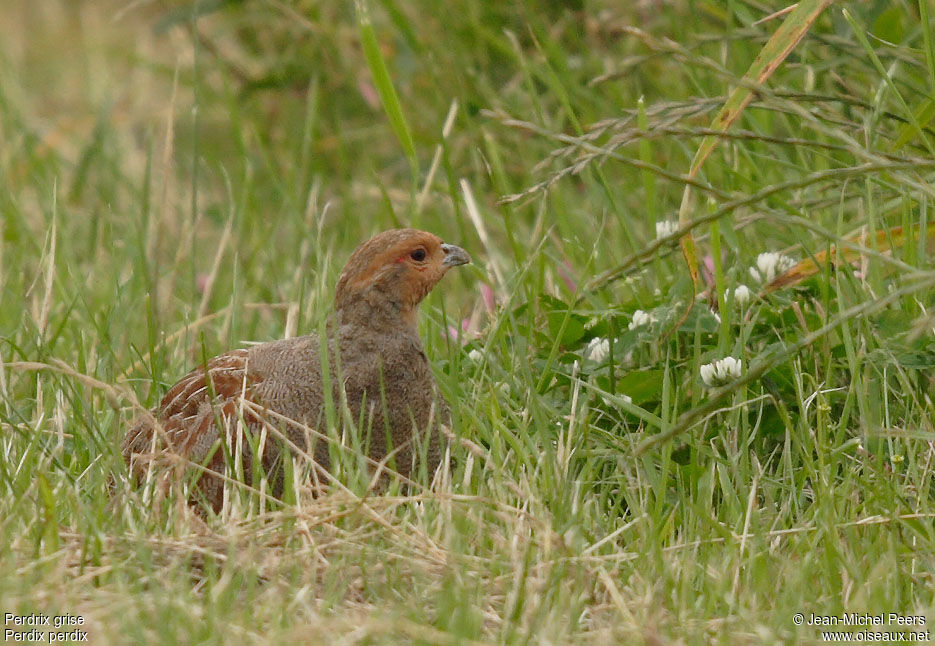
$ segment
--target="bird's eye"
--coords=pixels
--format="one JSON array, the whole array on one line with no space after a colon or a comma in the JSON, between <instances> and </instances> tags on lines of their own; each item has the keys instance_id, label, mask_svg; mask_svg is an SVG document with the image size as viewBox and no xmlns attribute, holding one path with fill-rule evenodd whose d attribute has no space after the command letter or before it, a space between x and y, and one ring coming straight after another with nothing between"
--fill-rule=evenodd
<instances>
[{"instance_id":1,"label":"bird's eye","mask_svg":"<svg viewBox=\"0 0 935 646\"><path fill-rule=\"evenodd\" d=\"M425 249L419 248L411 252L410 257L414 260L418 262L424 261L426 257L426 253Z\"/></svg>"}]
</instances>

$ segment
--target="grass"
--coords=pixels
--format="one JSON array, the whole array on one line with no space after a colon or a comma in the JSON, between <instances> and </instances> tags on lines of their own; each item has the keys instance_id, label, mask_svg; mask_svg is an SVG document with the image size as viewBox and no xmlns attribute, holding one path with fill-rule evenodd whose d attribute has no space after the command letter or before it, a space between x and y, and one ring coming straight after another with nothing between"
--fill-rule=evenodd
<instances>
[{"instance_id":1,"label":"grass","mask_svg":"<svg viewBox=\"0 0 935 646\"><path fill-rule=\"evenodd\" d=\"M932 240L935 55L927 2L837 2L825 11L725 133L711 125L783 18L760 21L783 6L746 0L619 3L438 3L177 2L7 2L0 43L0 613L80 614L91 643L645 643L818 643L820 628L794 624L793 615L861 613L926 616L933 603L933 440ZM131 484L117 449L132 417L205 356L257 340L317 331L326 318L338 270L357 241L400 224L427 228L471 251L476 265L452 275L424 304L420 330L453 413L452 465L434 483L365 498L355 480L321 498L271 506L251 497L205 522ZM799 261L795 281L770 292L749 273L760 253L773 251ZM708 386L700 367L730 355L743 362L740 377ZM697 291L676 243L691 230L701 266ZM676 219L683 206L692 208L680 232L656 238L656 222ZM698 149L716 142L697 174L688 174ZM734 296L742 283L755 293L746 304Z\"/></svg>"}]
</instances>

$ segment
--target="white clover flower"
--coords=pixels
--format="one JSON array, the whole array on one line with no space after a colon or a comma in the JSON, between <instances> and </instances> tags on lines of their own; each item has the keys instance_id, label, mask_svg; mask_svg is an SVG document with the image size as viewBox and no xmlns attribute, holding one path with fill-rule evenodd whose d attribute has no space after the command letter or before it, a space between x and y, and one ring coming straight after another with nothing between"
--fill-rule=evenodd
<instances>
[{"instance_id":1,"label":"white clover flower","mask_svg":"<svg viewBox=\"0 0 935 646\"><path fill-rule=\"evenodd\" d=\"M735 379L740 377L742 373L742 361L733 357L729 356L711 363L700 366L700 375L705 385L711 387L722 385Z\"/></svg>"},{"instance_id":2,"label":"white clover flower","mask_svg":"<svg viewBox=\"0 0 935 646\"><path fill-rule=\"evenodd\" d=\"M477 349L472 349L468 354L468 359L475 363L480 363L483 361L484 357L483 353Z\"/></svg>"},{"instance_id":3,"label":"white clover flower","mask_svg":"<svg viewBox=\"0 0 935 646\"><path fill-rule=\"evenodd\" d=\"M731 290L727 290L726 298L732 290L734 301L737 305L742 306L749 302L754 297L752 292L746 285L742 284Z\"/></svg>"},{"instance_id":4,"label":"white clover flower","mask_svg":"<svg viewBox=\"0 0 935 646\"><path fill-rule=\"evenodd\" d=\"M756 261L756 267L749 267L749 272L752 278L758 282L769 283L773 281L776 277L784 273L790 269L796 264L795 260L783 254L776 252L766 252L758 255Z\"/></svg>"},{"instance_id":5,"label":"white clover flower","mask_svg":"<svg viewBox=\"0 0 935 646\"><path fill-rule=\"evenodd\" d=\"M594 337L588 344L585 351L585 355L588 359L600 363L608 356L610 349L610 343L608 339L599 337Z\"/></svg>"},{"instance_id":6,"label":"white clover flower","mask_svg":"<svg viewBox=\"0 0 935 646\"><path fill-rule=\"evenodd\" d=\"M656 239L664 238L673 234L678 230L678 222L673 220L663 220L655 223Z\"/></svg>"},{"instance_id":7,"label":"white clover flower","mask_svg":"<svg viewBox=\"0 0 935 646\"><path fill-rule=\"evenodd\" d=\"M639 309L633 313L632 321L628 325L628 330L633 330L638 327L648 325L656 321L656 319L652 314Z\"/></svg>"}]
</instances>

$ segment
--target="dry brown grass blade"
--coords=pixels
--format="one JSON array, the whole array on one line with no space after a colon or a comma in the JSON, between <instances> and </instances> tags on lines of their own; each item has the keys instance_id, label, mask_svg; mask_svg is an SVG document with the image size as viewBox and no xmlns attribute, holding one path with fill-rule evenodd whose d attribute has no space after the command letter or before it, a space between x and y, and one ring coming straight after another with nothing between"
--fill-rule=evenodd
<instances>
[{"instance_id":1,"label":"dry brown grass blade","mask_svg":"<svg viewBox=\"0 0 935 646\"><path fill-rule=\"evenodd\" d=\"M861 233L845 239L847 246L837 245L828 250L816 253L811 257L803 260L768 284L763 293L770 293L780 289L797 285L815 275L829 263L852 263L860 259L863 255L859 248L867 245L868 237L866 233ZM887 230L878 230L875 235L877 252L891 252L903 248L907 242L917 240L920 228L916 226L910 228L909 232L916 232L913 236L907 238L907 233L901 225ZM926 226L925 239L930 247L935 242L935 222Z\"/></svg>"}]
</instances>

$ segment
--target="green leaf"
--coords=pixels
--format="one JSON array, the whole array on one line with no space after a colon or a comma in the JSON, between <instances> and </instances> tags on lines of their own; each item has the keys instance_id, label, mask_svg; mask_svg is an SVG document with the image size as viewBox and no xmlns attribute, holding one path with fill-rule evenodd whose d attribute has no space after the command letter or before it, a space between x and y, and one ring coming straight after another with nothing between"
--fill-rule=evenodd
<instances>
[{"instance_id":1,"label":"green leaf","mask_svg":"<svg viewBox=\"0 0 935 646\"><path fill-rule=\"evenodd\" d=\"M553 339L560 337L560 344L565 347L571 346L578 342L585 334L585 326L586 318L575 314L570 314L566 311L553 311L547 313L548 326L550 337ZM566 317L568 320L565 324Z\"/></svg>"},{"instance_id":2,"label":"green leaf","mask_svg":"<svg viewBox=\"0 0 935 646\"><path fill-rule=\"evenodd\" d=\"M630 397L634 404L642 405L647 402L658 401L663 388L664 374L664 369L648 369L650 370L631 371L616 381L616 393Z\"/></svg>"},{"instance_id":3,"label":"green leaf","mask_svg":"<svg viewBox=\"0 0 935 646\"><path fill-rule=\"evenodd\" d=\"M897 44L903 40L904 32L902 21L903 16L906 12L903 8L894 5L883 11L873 22L873 32L876 37L890 43Z\"/></svg>"}]
</instances>

